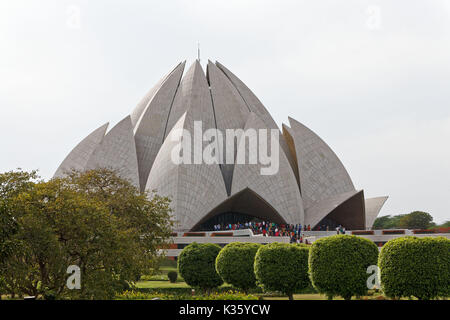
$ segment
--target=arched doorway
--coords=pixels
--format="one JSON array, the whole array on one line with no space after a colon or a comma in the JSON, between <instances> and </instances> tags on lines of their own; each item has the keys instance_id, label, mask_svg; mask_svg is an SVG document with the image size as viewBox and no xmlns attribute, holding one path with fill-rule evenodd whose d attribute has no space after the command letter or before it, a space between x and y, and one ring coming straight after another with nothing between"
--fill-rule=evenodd
<instances>
[{"instance_id":1,"label":"arched doorway","mask_svg":"<svg viewBox=\"0 0 450 320\"><path fill-rule=\"evenodd\" d=\"M285 221L272 206L250 189L246 188L240 192L230 197L210 212L191 229L191 231L201 231L213 230L213 226L218 223L223 224L229 223L233 224L238 222L243 223L253 221L268 221L280 224L286 223Z\"/></svg>"}]
</instances>

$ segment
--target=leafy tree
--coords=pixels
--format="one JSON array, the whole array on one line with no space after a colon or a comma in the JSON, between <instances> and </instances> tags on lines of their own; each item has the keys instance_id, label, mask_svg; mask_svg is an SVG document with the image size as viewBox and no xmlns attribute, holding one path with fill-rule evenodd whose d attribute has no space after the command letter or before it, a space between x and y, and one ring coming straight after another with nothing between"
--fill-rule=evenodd
<instances>
[{"instance_id":1,"label":"leafy tree","mask_svg":"<svg viewBox=\"0 0 450 320\"><path fill-rule=\"evenodd\" d=\"M403 214L399 215L391 216L389 215L380 217L376 219L373 225L373 229L392 229L399 228L400 226L399 221L406 215Z\"/></svg>"},{"instance_id":2,"label":"leafy tree","mask_svg":"<svg viewBox=\"0 0 450 320\"><path fill-rule=\"evenodd\" d=\"M384 216L376 218L373 224L372 229L386 229L386 227L385 227L389 222L391 220L391 216L389 215L385 216Z\"/></svg>"},{"instance_id":3,"label":"leafy tree","mask_svg":"<svg viewBox=\"0 0 450 320\"><path fill-rule=\"evenodd\" d=\"M221 249L217 244L207 243L197 244L199 243L194 242L184 248L178 256L178 271L181 276L189 286L203 289L204 290L209 290L221 286L223 281L216 271L215 264L216 259Z\"/></svg>"},{"instance_id":4,"label":"leafy tree","mask_svg":"<svg viewBox=\"0 0 450 320\"><path fill-rule=\"evenodd\" d=\"M409 229L427 229L432 226L431 225L433 218L429 213L419 211L415 211L402 217L399 222L399 226L402 228Z\"/></svg>"},{"instance_id":5,"label":"leafy tree","mask_svg":"<svg viewBox=\"0 0 450 320\"><path fill-rule=\"evenodd\" d=\"M172 283L176 283L178 277L178 273L175 271L169 271L167 275L170 282Z\"/></svg>"},{"instance_id":6,"label":"leafy tree","mask_svg":"<svg viewBox=\"0 0 450 320\"><path fill-rule=\"evenodd\" d=\"M254 271L258 282L262 284L265 290L272 291L278 291L282 292L288 296L290 300L293 300L293 294L296 292L309 286L310 282L308 275L308 263L309 247L294 244L282 243L272 243L260 247L256 253L254 265Z\"/></svg>"},{"instance_id":7,"label":"leafy tree","mask_svg":"<svg viewBox=\"0 0 450 320\"><path fill-rule=\"evenodd\" d=\"M415 211L408 214L404 214L392 216L389 215L380 217L376 219L373 225L373 229L392 229L396 228L417 229L427 229L436 225L431 221L433 220L432 216L428 213L419 211Z\"/></svg>"},{"instance_id":8,"label":"leafy tree","mask_svg":"<svg viewBox=\"0 0 450 320\"><path fill-rule=\"evenodd\" d=\"M350 300L352 296L361 296L367 293L367 268L372 265L376 265L378 257L378 249L373 241L361 237L346 235L337 235L319 239L312 244L309 259L309 272L312 283L318 292L326 294L330 300L335 296L342 296L345 300Z\"/></svg>"},{"instance_id":9,"label":"leafy tree","mask_svg":"<svg viewBox=\"0 0 450 320\"><path fill-rule=\"evenodd\" d=\"M254 243L250 243L232 242L234 243L227 244L220 252L216 259L216 269L218 273L224 281L246 292L250 289L256 287L256 280L254 272L254 261L256 253L260 246L260 244Z\"/></svg>"},{"instance_id":10,"label":"leafy tree","mask_svg":"<svg viewBox=\"0 0 450 320\"><path fill-rule=\"evenodd\" d=\"M14 210L13 207L15 203L11 200L19 194L29 189L33 185L33 180L37 178L37 175L35 171L29 172L25 172L19 169L18 171L12 171L0 174L0 299L1 297L1 293L8 289L6 288L5 275L6 271L2 266L3 262L14 253L15 250L19 248L19 244L14 237L18 231L18 224L13 214ZM15 295L15 291L10 291L11 295Z\"/></svg>"},{"instance_id":11,"label":"leafy tree","mask_svg":"<svg viewBox=\"0 0 450 320\"><path fill-rule=\"evenodd\" d=\"M170 236L172 223L170 216L169 199L140 192L127 181L119 178L114 171L103 169L82 172L71 172L68 177L36 182L29 181L27 190L6 197L9 203L14 203L9 213L17 224L17 230L12 239L18 244L13 253L0 264L4 285L8 292L15 292L21 294L90 299L109 299L125 288L142 274L149 271L158 257L158 249L166 244ZM67 267L71 265L78 265L81 271L81 290L68 290L66 286Z\"/></svg>"},{"instance_id":12,"label":"leafy tree","mask_svg":"<svg viewBox=\"0 0 450 320\"><path fill-rule=\"evenodd\" d=\"M18 227L17 222L14 217L12 208L14 204L12 200L14 197L30 188L32 184L32 180L38 178L35 171L30 172L18 171L12 171L0 174L0 263L8 256L12 253L15 244L13 242L12 236L17 233Z\"/></svg>"},{"instance_id":13,"label":"leafy tree","mask_svg":"<svg viewBox=\"0 0 450 320\"><path fill-rule=\"evenodd\" d=\"M443 237L432 238L430 237L420 238L408 236L395 239L388 241L383 247L380 253L378 264L380 268L381 286L384 293L389 297L394 298L409 297L414 296L421 300L450 296L450 240Z\"/></svg>"}]
</instances>

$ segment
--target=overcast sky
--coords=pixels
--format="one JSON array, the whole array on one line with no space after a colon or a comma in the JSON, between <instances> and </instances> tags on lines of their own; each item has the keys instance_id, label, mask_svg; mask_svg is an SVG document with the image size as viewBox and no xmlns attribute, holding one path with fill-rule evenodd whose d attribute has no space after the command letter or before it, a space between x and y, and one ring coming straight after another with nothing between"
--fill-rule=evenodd
<instances>
[{"instance_id":1,"label":"overcast sky","mask_svg":"<svg viewBox=\"0 0 450 320\"><path fill-rule=\"evenodd\" d=\"M330 145L345 165L357 189L364 189L366 197L390 196L380 215L407 213L416 210L428 211L438 223L450 218L450 0L342 1L189 0L181 1L94 0L78 1L47 0L33 1L0 1L0 172L20 167L27 170L38 169L42 177L50 178L69 151L92 130L107 122L113 125L130 113L147 90L180 61L187 59L188 66L196 58L198 40L201 47L201 61L204 66L208 59L220 61L249 86L264 104L279 125L291 116L312 129Z\"/></svg>"}]
</instances>

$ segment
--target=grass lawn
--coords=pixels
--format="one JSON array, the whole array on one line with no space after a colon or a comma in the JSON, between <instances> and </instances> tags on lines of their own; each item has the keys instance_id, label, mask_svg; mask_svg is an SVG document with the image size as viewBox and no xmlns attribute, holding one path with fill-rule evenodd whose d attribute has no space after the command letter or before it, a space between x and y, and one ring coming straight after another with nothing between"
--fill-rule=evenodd
<instances>
[{"instance_id":1,"label":"grass lawn","mask_svg":"<svg viewBox=\"0 0 450 320\"><path fill-rule=\"evenodd\" d=\"M145 276L141 277L141 281L137 282L138 287L147 288L153 288L153 285L157 285L155 284L146 284L146 282L160 282L163 286L165 288L167 287L162 283L164 282L168 282L168 278L167 275L170 271L174 271L177 272L177 266L175 261L168 260L164 260L161 264L156 272L150 276ZM178 273L177 283L180 282L184 282L184 281L180 275Z\"/></svg>"},{"instance_id":2,"label":"grass lawn","mask_svg":"<svg viewBox=\"0 0 450 320\"><path fill-rule=\"evenodd\" d=\"M141 281L136 283L136 287L140 289L155 289L157 292L157 289L182 288L191 288L183 281L175 283L171 283L168 281L153 281ZM304 294L294 294L294 300L327 300L327 296L322 294L314 293L308 293ZM256 293L252 293L257 296L261 296L263 300L288 300L288 296L266 294ZM364 300L382 299L382 296L379 294L371 296L366 296L360 298ZM336 297L332 300L344 300L340 297ZM227 284L225 284L220 287L231 287ZM352 298L355 299L355 297Z\"/></svg>"},{"instance_id":3,"label":"grass lawn","mask_svg":"<svg viewBox=\"0 0 450 320\"><path fill-rule=\"evenodd\" d=\"M325 295L317 294L294 294L294 299L297 300L327 300L327 298ZM343 300L342 298L338 297L337 297L332 300ZM286 299L288 298L283 298L283 300Z\"/></svg>"},{"instance_id":4,"label":"grass lawn","mask_svg":"<svg viewBox=\"0 0 450 320\"><path fill-rule=\"evenodd\" d=\"M294 294L294 300L327 300L327 298L325 295L317 294ZM286 296L266 296L268 297L263 296L263 300L288 300L288 297ZM336 298L333 300L344 300L341 298Z\"/></svg>"},{"instance_id":5,"label":"grass lawn","mask_svg":"<svg viewBox=\"0 0 450 320\"><path fill-rule=\"evenodd\" d=\"M148 281L140 281L136 283L136 287L139 288L150 288L154 289L163 288L189 288L189 286L183 281L177 281L176 283L172 283L168 281L164 280L160 281L155 280L152 280Z\"/></svg>"},{"instance_id":6,"label":"grass lawn","mask_svg":"<svg viewBox=\"0 0 450 320\"><path fill-rule=\"evenodd\" d=\"M156 291L159 289L168 290L166 289L186 288L186 289L190 288L184 281L180 280L175 283L171 283L166 280L152 280L148 281L140 281L135 284L138 289L152 289ZM306 293L302 294L294 294L294 300L327 300L327 296L322 294L314 293ZM254 295L259 296L264 300L288 300L288 296L270 294L258 293L252 293ZM362 300L373 300L386 299L379 293L374 293L374 295L361 297ZM231 288L231 286L227 284L223 284L221 288ZM336 297L332 300L343 300L343 297ZM357 299L354 296L353 299Z\"/></svg>"}]
</instances>

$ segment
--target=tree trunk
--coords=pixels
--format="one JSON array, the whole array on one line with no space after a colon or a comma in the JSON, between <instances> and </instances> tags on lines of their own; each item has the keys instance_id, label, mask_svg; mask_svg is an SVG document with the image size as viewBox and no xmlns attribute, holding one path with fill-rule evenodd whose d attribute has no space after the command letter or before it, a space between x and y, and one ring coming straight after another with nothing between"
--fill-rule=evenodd
<instances>
[{"instance_id":1,"label":"tree trunk","mask_svg":"<svg viewBox=\"0 0 450 320\"><path fill-rule=\"evenodd\" d=\"M289 300L294 300L293 294L291 293L288 294Z\"/></svg>"}]
</instances>

